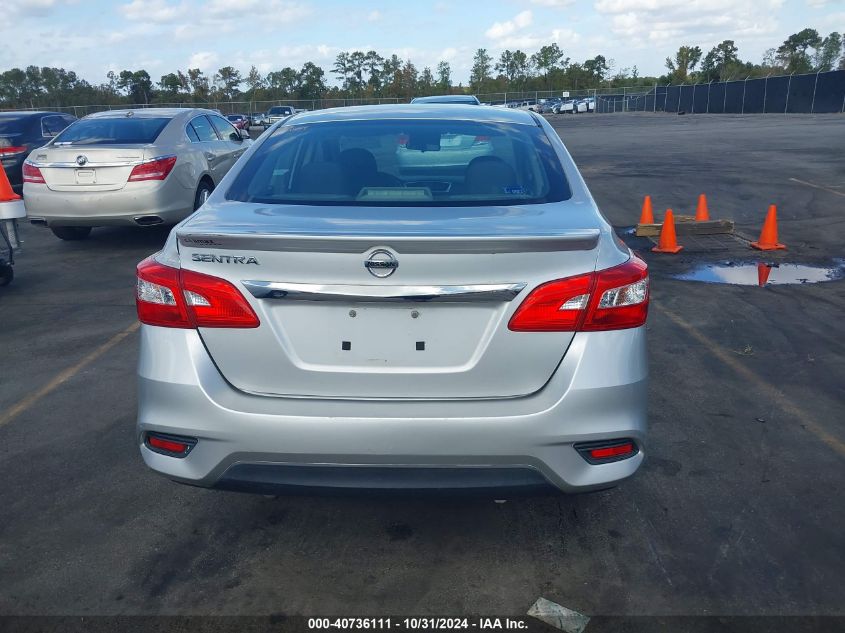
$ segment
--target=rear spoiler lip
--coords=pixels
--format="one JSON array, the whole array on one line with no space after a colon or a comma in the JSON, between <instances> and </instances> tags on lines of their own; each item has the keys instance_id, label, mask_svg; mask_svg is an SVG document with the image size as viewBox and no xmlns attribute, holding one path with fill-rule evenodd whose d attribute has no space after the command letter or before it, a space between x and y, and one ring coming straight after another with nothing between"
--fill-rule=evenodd
<instances>
[{"instance_id":1,"label":"rear spoiler lip","mask_svg":"<svg viewBox=\"0 0 845 633\"><path fill-rule=\"evenodd\" d=\"M336 236L276 234L218 234L211 232L178 234L180 246L203 249L239 249L253 251L310 252L339 253L363 253L375 247L389 247L401 253L414 254L439 254L443 253L464 254L547 252L570 251L588 251L596 248L601 233L601 229L575 229L559 235L495 236L442 236L340 235Z\"/></svg>"}]
</instances>

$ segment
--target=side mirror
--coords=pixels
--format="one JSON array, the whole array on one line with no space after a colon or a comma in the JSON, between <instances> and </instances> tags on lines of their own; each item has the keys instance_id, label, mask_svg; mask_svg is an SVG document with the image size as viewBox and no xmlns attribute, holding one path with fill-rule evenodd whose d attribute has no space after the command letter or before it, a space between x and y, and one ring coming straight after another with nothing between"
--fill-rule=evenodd
<instances>
[{"instance_id":1,"label":"side mirror","mask_svg":"<svg viewBox=\"0 0 845 633\"><path fill-rule=\"evenodd\" d=\"M249 132L248 129L240 129L239 132L240 138L243 140L249 140L251 137Z\"/></svg>"}]
</instances>

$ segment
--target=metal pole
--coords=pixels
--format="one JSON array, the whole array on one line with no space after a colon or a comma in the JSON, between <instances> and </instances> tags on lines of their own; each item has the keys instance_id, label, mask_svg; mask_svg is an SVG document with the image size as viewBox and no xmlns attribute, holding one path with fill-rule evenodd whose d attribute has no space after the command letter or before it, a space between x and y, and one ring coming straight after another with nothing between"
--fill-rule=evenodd
<instances>
[{"instance_id":1,"label":"metal pole","mask_svg":"<svg viewBox=\"0 0 845 633\"><path fill-rule=\"evenodd\" d=\"M654 89L653 108L653 113L656 113L656 97L657 83L655 83L654 85Z\"/></svg>"},{"instance_id":2,"label":"metal pole","mask_svg":"<svg viewBox=\"0 0 845 633\"><path fill-rule=\"evenodd\" d=\"M768 73L764 80L764 94L763 111L764 115L766 113L766 109L767 89L767 84L769 76L772 73Z\"/></svg>"},{"instance_id":3,"label":"metal pole","mask_svg":"<svg viewBox=\"0 0 845 633\"><path fill-rule=\"evenodd\" d=\"M728 81L724 82L724 94L723 105L723 109L722 114L726 113L726 107L727 89L727 85Z\"/></svg>"},{"instance_id":4,"label":"metal pole","mask_svg":"<svg viewBox=\"0 0 845 633\"><path fill-rule=\"evenodd\" d=\"M788 109L789 91L790 91L792 75L794 74L794 72L790 74L788 82L785 107L784 112L785 115L787 113Z\"/></svg>"},{"instance_id":5,"label":"metal pole","mask_svg":"<svg viewBox=\"0 0 845 633\"><path fill-rule=\"evenodd\" d=\"M744 114L744 107L745 97L747 85L748 75L744 81L743 92L741 111L741 114Z\"/></svg>"},{"instance_id":6,"label":"metal pole","mask_svg":"<svg viewBox=\"0 0 845 633\"><path fill-rule=\"evenodd\" d=\"M814 86L813 95L811 103L811 108L810 113L814 113L814 105L817 86L818 80L819 75L821 71L818 71L816 75L816 80L815 78Z\"/></svg>"},{"instance_id":7,"label":"metal pole","mask_svg":"<svg viewBox=\"0 0 845 633\"><path fill-rule=\"evenodd\" d=\"M693 92L692 101L691 114L695 114L695 99L696 89L698 84L697 83L693 85Z\"/></svg>"},{"instance_id":8,"label":"metal pole","mask_svg":"<svg viewBox=\"0 0 845 633\"><path fill-rule=\"evenodd\" d=\"M706 113L710 114L709 113L710 93L713 80L711 80L708 84L707 102L706 109Z\"/></svg>"},{"instance_id":9,"label":"metal pole","mask_svg":"<svg viewBox=\"0 0 845 633\"><path fill-rule=\"evenodd\" d=\"M668 90L671 84L667 84L665 93L664 98L664 107L663 111L666 112L666 108L668 100Z\"/></svg>"}]
</instances>

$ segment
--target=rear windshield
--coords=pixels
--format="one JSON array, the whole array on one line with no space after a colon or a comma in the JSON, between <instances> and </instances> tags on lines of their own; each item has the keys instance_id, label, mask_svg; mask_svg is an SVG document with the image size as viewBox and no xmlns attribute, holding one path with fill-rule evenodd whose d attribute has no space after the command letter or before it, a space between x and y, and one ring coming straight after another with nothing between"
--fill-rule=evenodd
<instances>
[{"instance_id":1,"label":"rear windshield","mask_svg":"<svg viewBox=\"0 0 845 633\"><path fill-rule=\"evenodd\" d=\"M571 197L570 188L557 155L543 130L537 126L450 120L380 120L376 121L348 121L282 126L258 148L237 176L226 195L227 199L248 202L275 204L385 206L466 206L532 204L561 201Z\"/></svg>"},{"instance_id":2,"label":"rear windshield","mask_svg":"<svg viewBox=\"0 0 845 633\"><path fill-rule=\"evenodd\" d=\"M23 132L25 128L30 126L32 121L30 117L26 116L4 115L0 115L0 134L6 135L19 134Z\"/></svg>"},{"instance_id":3,"label":"rear windshield","mask_svg":"<svg viewBox=\"0 0 845 633\"><path fill-rule=\"evenodd\" d=\"M123 144L147 144L155 141L159 134L171 119L167 118L137 117L109 117L103 118L82 119L76 122L62 132L55 138L54 145L70 144L77 145Z\"/></svg>"}]
</instances>

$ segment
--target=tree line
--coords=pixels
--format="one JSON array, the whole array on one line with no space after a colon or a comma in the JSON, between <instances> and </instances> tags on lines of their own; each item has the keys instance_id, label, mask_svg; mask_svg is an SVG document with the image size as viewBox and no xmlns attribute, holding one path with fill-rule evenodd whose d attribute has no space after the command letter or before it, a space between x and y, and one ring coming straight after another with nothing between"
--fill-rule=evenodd
<instances>
[{"instance_id":1,"label":"tree line","mask_svg":"<svg viewBox=\"0 0 845 633\"><path fill-rule=\"evenodd\" d=\"M685 45L665 61L667 73L658 77L640 75L637 67L618 67L614 60L598 55L580 62L568 58L557 43L547 45L530 55L521 50L505 50L496 58L486 49L478 48L473 57L468 86L453 83L451 64L441 60L434 69L428 66L418 69L411 60L404 60L396 55L382 56L376 51L340 52L328 72L338 83L330 85L326 70L310 61L300 68L286 67L263 74L254 66L246 73L227 65L208 75L197 67L163 74L156 83L145 69L108 72L104 83L94 84L63 68L29 66L24 69L14 68L0 73L0 107L4 108L177 103L204 104L231 101L262 101L393 98L406 101L414 96L447 93L525 92L558 89L594 89L674 83L696 83L772 75L845 69L845 42L837 31L822 38L816 30L807 28L789 36L779 47L769 49L759 64L741 60L734 40L724 40L705 54L699 46Z\"/></svg>"}]
</instances>

